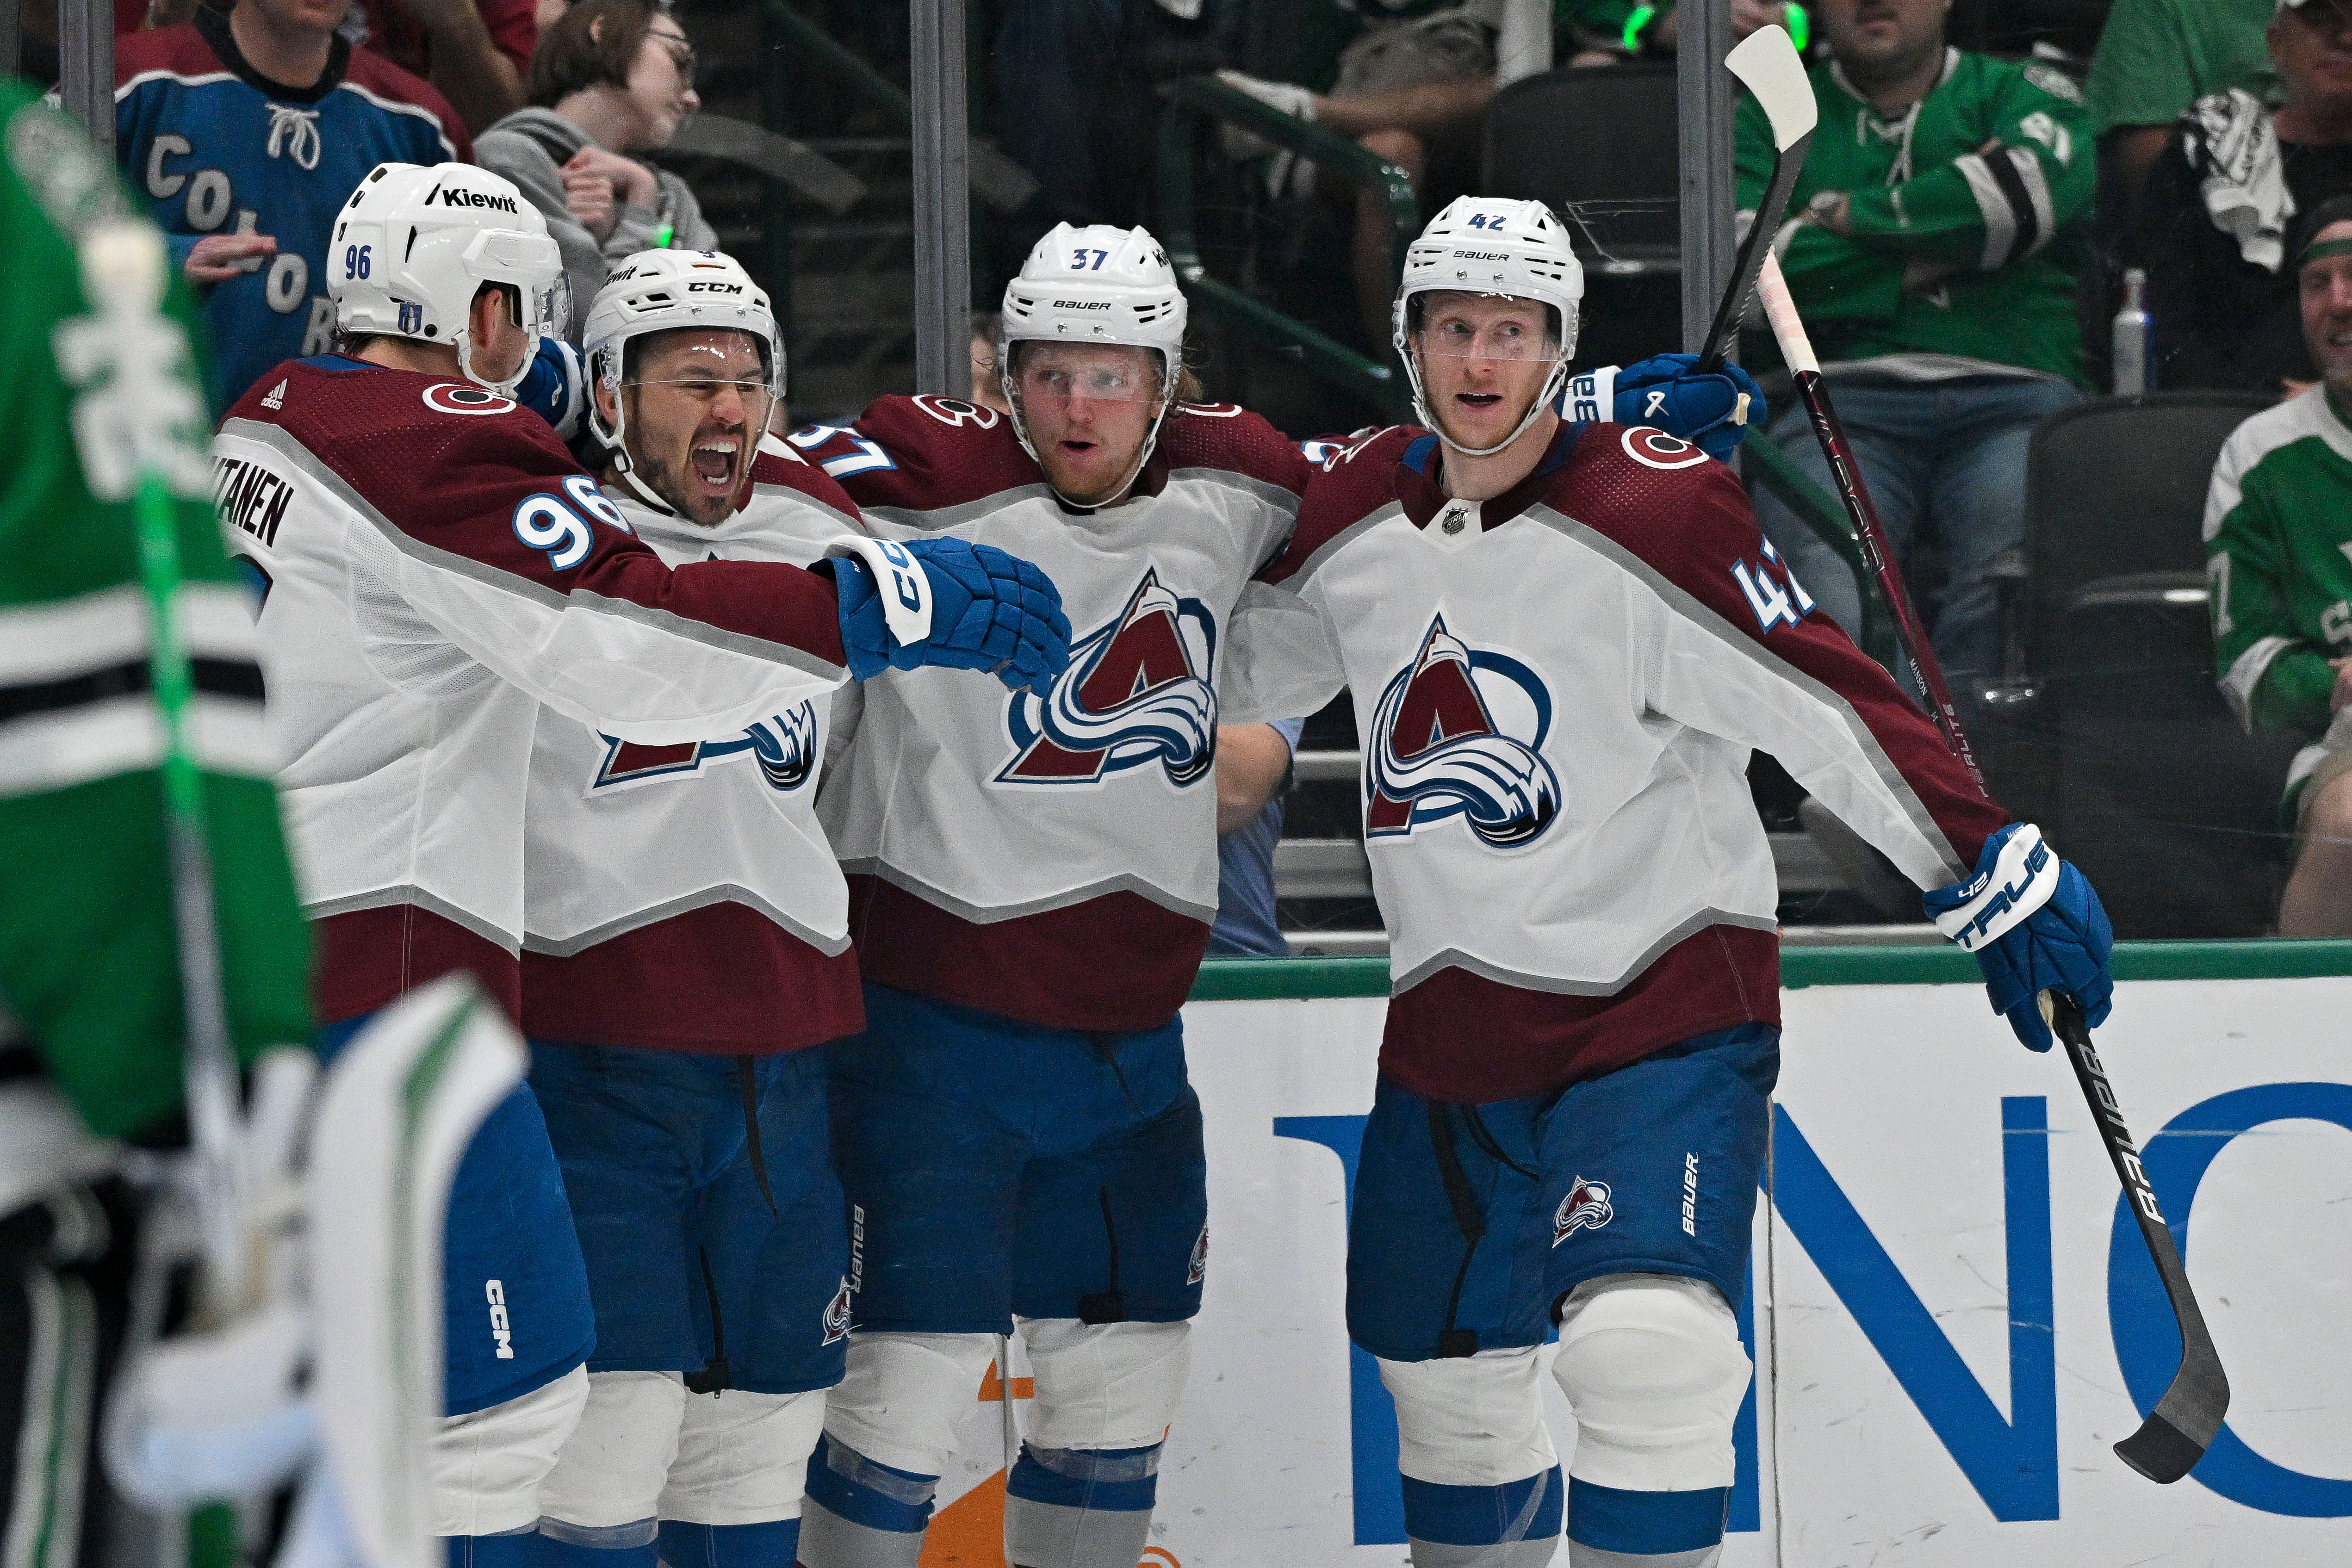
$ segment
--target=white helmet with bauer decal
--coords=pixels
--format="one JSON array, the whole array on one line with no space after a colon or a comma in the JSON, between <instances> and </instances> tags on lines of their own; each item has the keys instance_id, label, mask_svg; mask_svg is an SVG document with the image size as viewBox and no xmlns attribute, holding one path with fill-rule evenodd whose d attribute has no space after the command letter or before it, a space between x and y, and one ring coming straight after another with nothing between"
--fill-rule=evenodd
<instances>
[{"instance_id":1,"label":"white helmet with bauer decal","mask_svg":"<svg viewBox=\"0 0 2352 1568\"><path fill-rule=\"evenodd\" d=\"M1565 233L1541 201L1464 196L1453 202L1433 220L1409 249L1393 308L1393 343L1408 376L1417 418L1449 445L1471 457L1487 455L1509 446L1561 395L1576 340L1584 277ZM1540 302L1552 313L1558 351L1545 385L1511 434L1492 447L1465 448L1447 435L1426 404L1421 366L1412 340L1420 325L1416 295L1444 291L1519 298Z\"/></svg>"},{"instance_id":2,"label":"white helmet with bauer decal","mask_svg":"<svg viewBox=\"0 0 2352 1568\"><path fill-rule=\"evenodd\" d=\"M591 389L587 410L591 430L631 487L657 507L669 507L638 478L625 447L626 405L621 395L630 340L677 329L736 330L751 336L764 357L769 410L782 399L785 382L785 352L769 298L736 259L719 252L653 249L632 255L607 277L589 309L583 340ZM599 385L612 393L614 415L608 423L593 392ZM756 445L761 432L753 431L748 437Z\"/></svg>"},{"instance_id":3,"label":"white helmet with bauer decal","mask_svg":"<svg viewBox=\"0 0 2352 1568\"><path fill-rule=\"evenodd\" d=\"M1003 342L998 374L1018 438L1034 459L1036 455L1024 422L1017 372L1017 344L1034 341L1144 348L1159 354L1158 416L1152 421L1126 482L1130 482L1149 458L1180 382L1187 304L1163 246L1146 229L1101 225L1075 227L1064 222L1040 239L1003 296Z\"/></svg>"},{"instance_id":4,"label":"white helmet with bauer decal","mask_svg":"<svg viewBox=\"0 0 2352 1568\"><path fill-rule=\"evenodd\" d=\"M532 361L527 351L511 377L494 382L474 370L468 320L472 303L484 284L512 287L517 323L528 332L562 337L568 327L569 298L561 256L541 213L506 179L475 165L451 162L426 166L387 162L363 177L338 214L326 261L339 329L348 333L384 335L455 347L466 378L504 394L513 392Z\"/></svg>"}]
</instances>

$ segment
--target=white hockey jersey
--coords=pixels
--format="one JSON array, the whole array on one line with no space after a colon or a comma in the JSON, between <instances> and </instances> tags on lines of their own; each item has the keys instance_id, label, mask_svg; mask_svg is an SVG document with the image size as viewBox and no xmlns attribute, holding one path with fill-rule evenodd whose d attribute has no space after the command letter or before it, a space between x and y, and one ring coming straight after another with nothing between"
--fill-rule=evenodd
<instances>
[{"instance_id":1,"label":"white hockey jersey","mask_svg":"<svg viewBox=\"0 0 2352 1568\"><path fill-rule=\"evenodd\" d=\"M1748 1021L1778 1022L1777 883L1769 847L1744 778L1752 749L1764 750L1925 890L1962 880L1990 834L2009 820L1950 757L1926 716L1811 602L1759 532L1732 473L1695 447L1653 430L1600 423L1565 426L1533 475L1484 505L1449 499L1435 477L1436 437L1405 427L1370 434L1330 459L1310 486L1297 535L1265 577L1291 597L1290 613L1255 613L1234 677L1275 706L1306 712L1344 685L1352 693L1364 762L1360 793L1374 886L1391 936L1392 991L1381 1069L1423 1097L1474 1103L1552 1090L1696 1036Z\"/></svg>"},{"instance_id":2,"label":"white hockey jersey","mask_svg":"<svg viewBox=\"0 0 2352 1568\"><path fill-rule=\"evenodd\" d=\"M248 561L266 589L258 626L279 782L305 906L321 938L317 988L325 1019L353 1018L447 970L469 967L518 1018L524 911L523 815L533 729L541 703L635 743L669 746L729 733L829 691L846 678L834 588L826 579L783 564L729 562L670 569L643 544L537 416L471 383L330 357L282 363L235 405L215 440L216 476L233 552Z\"/></svg>"},{"instance_id":3,"label":"white hockey jersey","mask_svg":"<svg viewBox=\"0 0 2352 1568\"><path fill-rule=\"evenodd\" d=\"M522 968L523 1028L530 1039L729 1054L762 1054L814 1045L860 1030L864 1018L856 963L849 943L846 887L814 809L837 695L805 696L734 734L667 747L628 742L547 707L539 714L526 817L527 915ZM716 559L812 564L840 540L862 535L855 506L838 486L779 438L762 441L745 506L715 527L655 509L621 486L604 491L645 542L672 567Z\"/></svg>"},{"instance_id":4,"label":"white hockey jersey","mask_svg":"<svg viewBox=\"0 0 2352 1568\"><path fill-rule=\"evenodd\" d=\"M1051 1027L1119 1031L1163 1024L1183 1002L1205 947L1218 899L1213 756L1217 725L1292 716L1219 702L1226 635L1234 614L1258 590L1249 580L1288 536L1309 467L1297 446L1256 416L1231 407L1179 406L1129 502L1081 514L1061 507L1003 416L960 401L921 396L881 399L848 431L814 427L792 437L857 501L868 528L889 537L949 534L994 545L1035 562L1055 581L1073 628L1072 664L1046 697L977 688L947 671L891 672L864 685L862 728L822 803L834 844L852 879L853 932L866 979Z\"/></svg>"}]
</instances>

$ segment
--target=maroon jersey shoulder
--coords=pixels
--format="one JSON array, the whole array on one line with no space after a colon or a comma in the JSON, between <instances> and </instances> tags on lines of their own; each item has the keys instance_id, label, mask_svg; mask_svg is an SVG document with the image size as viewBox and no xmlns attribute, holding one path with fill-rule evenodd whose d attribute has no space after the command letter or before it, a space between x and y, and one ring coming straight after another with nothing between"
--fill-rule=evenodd
<instances>
[{"instance_id":1,"label":"maroon jersey shoulder","mask_svg":"<svg viewBox=\"0 0 2352 1568\"><path fill-rule=\"evenodd\" d=\"M755 453L751 478L753 487L766 486L787 489L835 513L850 524L862 527L862 517L856 503L842 485L823 469L816 461L805 456L792 444L770 438L763 440Z\"/></svg>"},{"instance_id":2,"label":"maroon jersey shoulder","mask_svg":"<svg viewBox=\"0 0 2352 1568\"><path fill-rule=\"evenodd\" d=\"M373 97L418 110L432 117L442 136L453 146L455 162L472 162L474 147L464 121L445 96L426 79L406 69L372 49L356 46L351 51L343 80Z\"/></svg>"},{"instance_id":3,"label":"maroon jersey shoulder","mask_svg":"<svg viewBox=\"0 0 2352 1568\"><path fill-rule=\"evenodd\" d=\"M1286 548L1259 574L1263 580L1278 583L1295 575L1318 550L1353 524L1397 498L1396 472L1398 464L1413 442L1427 434L1416 427L1399 425L1365 432L1340 442L1321 443L1328 454L1312 469L1295 530Z\"/></svg>"},{"instance_id":4,"label":"maroon jersey shoulder","mask_svg":"<svg viewBox=\"0 0 2352 1568\"><path fill-rule=\"evenodd\" d=\"M184 77L226 73L228 68L205 41L193 23L182 23L169 26L119 35L115 40L114 57L117 88L142 74L163 71Z\"/></svg>"},{"instance_id":5,"label":"maroon jersey shoulder","mask_svg":"<svg viewBox=\"0 0 2352 1568\"><path fill-rule=\"evenodd\" d=\"M1008 416L999 411L956 399L919 394L877 398L849 429L828 431L820 443L807 444L815 431L800 433L793 440L862 507L923 512L956 507L1045 482L1042 471L1023 447Z\"/></svg>"},{"instance_id":6,"label":"maroon jersey shoulder","mask_svg":"<svg viewBox=\"0 0 2352 1568\"><path fill-rule=\"evenodd\" d=\"M350 369L296 361L259 378L228 417L280 426L398 535L559 594L583 591L814 653L830 664L844 663L832 583L795 567L764 562L703 563L671 570L643 543L541 418L469 382L350 361Z\"/></svg>"},{"instance_id":7,"label":"maroon jersey shoulder","mask_svg":"<svg viewBox=\"0 0 2352 1568\"><path fill-rule=\"evenodd\" d=\"M1234 404L1180 403L1170 411L1160 433L1158 450L1171 470L1208 468L1234 473L1298 494L1303 492L1314 467L1297 444L1261 416Z\"/></svg>"},{"instance_id":8,"label":"maroon jersey shoulder","mask_svg":"<svg viewBox=\"0 0 2352 1568\"><path fill-rule=\"evenodd\" d=\"M349 368L291 360L257 380L226 416L279 426L344 479L360 496L397 523L478 511L490 491L517 497L571 475L587 477L546 423L514 401L460 379L348 361Z\"/></svg>"},{"instance_id":9,"label":"maroon jersey shoulder","mask_svg":"<svg viewBox=\"0 0 2352 1568\"><path fill-rule=\"evenodd\" d=\"M1647 427L1599 423L1590 426L1545 488L1544 503L1615 544L1721 623L1759 643L1788 669L1837 695L1858 716L1921 800L1965 865L1973 863L1986 838L2011 820L1950 754L1933 723L1812 600L1759 528L1745 490L1729 468L1694 445Z\"/></svg>"}]
</instances>

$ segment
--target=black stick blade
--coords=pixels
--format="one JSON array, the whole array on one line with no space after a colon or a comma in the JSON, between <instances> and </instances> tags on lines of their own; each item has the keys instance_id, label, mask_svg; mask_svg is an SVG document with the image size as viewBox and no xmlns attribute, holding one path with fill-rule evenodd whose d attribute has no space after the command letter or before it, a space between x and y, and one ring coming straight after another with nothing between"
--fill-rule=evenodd
<instances>
[{"instance_id":1,"label":"black stick blade","mask_svg":"<svg viewBox=\"0 0 2352 1568\"><path fill-rule=\"evenodd\" d=\"M2159 1484L2168 1484L2182 1478L2204 1457L2210 1438L2201 1443L2180 1431L2160 1414L2152 1414L2132 1436L2113 1445L2114 1452L2137 1472Z\"/></svg>"}]
</instances>

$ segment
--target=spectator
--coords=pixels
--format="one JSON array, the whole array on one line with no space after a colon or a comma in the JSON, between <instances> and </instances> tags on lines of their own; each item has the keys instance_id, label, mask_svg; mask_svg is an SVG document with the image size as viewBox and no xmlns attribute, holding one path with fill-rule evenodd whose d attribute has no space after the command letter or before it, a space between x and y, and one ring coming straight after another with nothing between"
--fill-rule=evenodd
<instances>
[{"instance_id":1,"label":"spectator","mask_svg":"<svg viewBox=\"0 0 2352 1568\"><path fill-rule=\"evenodd\" d=\"M1304 720L1296 719L1266 724L1220 727L1214 771L1218 796L1220 904L1207 950L1213 956L1288 956L1289 950L1277 920L1274 860L1285 820L1281 796L1286 790Z\"/></svg>"},{"instance_id":2,"label":"spectator","mask_svg":"<svg viewBox=\"0 0 2352 1568\"><path fill-rule=\"evenodd\" d=\"M432 82L462 114L468 131L477 135L525 103L525 86L537 39L536 0L363 0L362 36L355 38L407 70Z\"/></svg>"},{"instance_id":3,"label":"spectator","mask_svg":"<svg viewBox=\"0 0 2352 1568\"><path fill-rule=\"evenodd\" d=\"M2165 145L2175 119L2200 99L2237 87L2271 100L2277 84L2263 38L2275 0L2116 0L2093 57L2085 90L2092 131L2100 140L2101 157L2113 165L2126 198L2135 200Z\"/></svg>"},{"instance_id":4,"label":"spectator","mask_svg":"<svg viewBox=\"0 0 2352 1568\"><path fill-rule=\"evenodd\" d=\"M2026 442L2038 421L2075 400L2080 364L2073 266L2078 221L2091 205L2094 178L2079 89L2047 62L2009 63L1948 47L1943 33L1945 0L1821 0L1814 12L1833 57L1811 72L1821 119L1779 247L1791 288L1837 391L1838 409L1895 549L1906 558L1924 535L1939 539L1948 577L1933 640L1958 688L1997 667L1996 592L1987 569L2021 539ZM1860 600L1851 570L1788 508L1759 494L1759 521L1798 576L1851 633L1860 627ZM1750 100L1740 105L1736 131L1739 201L1751 209L1768 180L1773 148L1765 114ZM1793 409L1769 429L1772 439L1824 487L1831 483L1802 413Z\"/></svg>"},{"instance_id":5,"label":"spectator","mask_svg":"<svg viewBox=\"0 0 2352 1568\"><path fill-rule=\"evenodd\" d=\"M1219 71L1220 79L1286 112L1342 136L1405 171L1424 213L1471 189L1476 181L1480 120L1502 80L1527 73L1523 64L1498 70L1497 50L1507 0L1446 5L1432 0L1332 0L1313 14L1346 13L1347 24L1328 92L1299 84L1264 81L1234 70ZM1386 200L1368 190L1353 193L1355 211L1350 267L1366 336L1377 355L1389 350L1393 291L1391 212ZM1570 63L1588 64L1622 57L1622 41L1613 52L1599 42L1612 26L1621 40L1632 6L1621 0L1553 0L1554 28L1580 50ZM1754 0L1731 0L1735 35L1741 37L1782 15L1782 5ZM1248 159L1272 151L1261 138L1230 127L1223 141L1229 155ZM1275 188L1312 189L1311 169L1294 176L1295 160L1279 154L1270 172ZM1640 38L1642 44L1672 49L1675 14L1668 9ZM1310 61L1301 74L1314 78Z\"/></svg>"},{"instance_id":6,"label":"spectator","mask_svg":"<svg viewBox=\"0 0 2352 1568\"><path fill-rule=\"evenodd\" d=\"M116 48L116 152L126 177L148 198L184 277L201 293L214 349L208 390L217 409L232 404L258 375L283 361L331 349L336 314L328 294L329 239L336 214L364 174L383 161L432 163L471 157L467 131L434 87L337 36L349 0L237 0L227 11L200 8L191 22L122 37Z\"/></svg>"},{"instance_id":7,"label":"spectator","mask_svg":"<svg viewBox=\"0 0 2352 1568\"><path fill-rule=\"evenodd\" d=\"M2320 737L2297 755L2289 771L2284 807L2296 834L2295 863L2282 903L2278 934L2289 937L2352 936L2352 210L2341 209L2310 237L2296 259L2301 323L2324 382L2242 423L2225 445L2213 471L2205 519L2217 674L2222 694L2247 728L2298 730Z\"/></svg>"},{"instance_id":8,"label":"spectator","mask_svg":"<svg viewBox=\"0 0 2352 1568\"><path fill-rule=\"evenodd\" d=\"M2283 265L2289 231L2334 199L2352 194L2352 5L2346 0L2284 0L2268 30L2268 45L2285 98L2275 113L2242 88L2200 99L2176 125L2138 206L2137 232L2124 259L2148 271L2148 308L2157 324L2156 386L2293 392L2316 377L2305 338L2294 270Z\"/></svg>"},{"instance_id":9,"label":"spectator","mask_svg":"<svg viewBox=\"0 0 2352 1568\"><path fill-rule=\"evenodd\" d=\"M971 319L971 402L1008 414L1012 410L1002 391L998 375L1002 319L1000 313L974 311Z\"/></svg>"},{"instance_id":10,"label":"spectator","mask_svg":"<svg viewBox=\"0 0 2352 1568\"><path fill-rule=\"evenodd\" d=\"M614 265L648 248L716 249L718 237L684 180L625 155L667 146L682 119L698 109L694 53L680 23L655 0L586 0L570 7L542 40L531 68L531 105L504 118L480 139L480 163L513 182L543 214L563 257L574 303L572 340L576 346L585 308Z\"/></svg>"}]
</instances>

